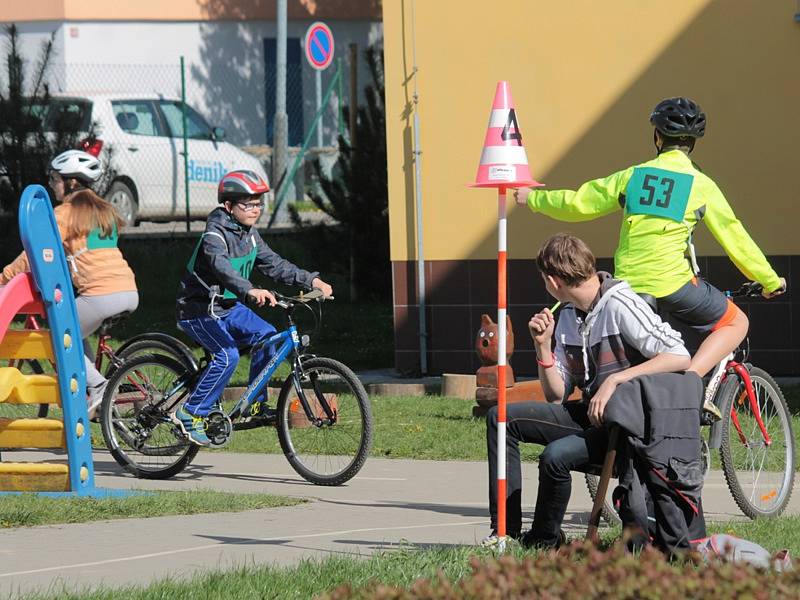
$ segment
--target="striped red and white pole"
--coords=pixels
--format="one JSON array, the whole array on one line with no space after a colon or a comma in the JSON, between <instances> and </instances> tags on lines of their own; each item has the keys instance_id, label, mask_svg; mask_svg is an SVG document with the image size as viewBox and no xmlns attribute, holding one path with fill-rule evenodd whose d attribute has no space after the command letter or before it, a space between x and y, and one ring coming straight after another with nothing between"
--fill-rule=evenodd
<instances>
[{"instance_id":1,"label":"striped red and white pole","mask_svg":"<svg viewBox=\"0 0 800 600\"><path fill-rule=\"evenodd\" d=\"M506 205L506 188L501 186L498 190L498 267L497 271L498 305L497 317L498 331L498 352L497 375L498 397L497 426L497 534L501 544L500 551L504 550L506 530L506 507L507 489L506 466L506 420L507 398L506 390L507 332L506 324L507 306L507 278L506 274L507 260L507 228Z\"/></svg>"},{"instance_id":2,"label":"striped red and white pole","mask_svg":"<svg viewBox=\"0 0 800 600\"><path fill-rule=\"evenodd\" d=\"M507 331L506 327L507 305L507 243L506 198L507 190L520 187L534 187L543 185L531 177L509 83L501 80L497 85L477 175L472 187L494 187L498 189L498 351L497 378L498 394L497 425L497 535L500 540L499 551L505 550L507 485L506 476L506 444L507 398L506 389Z\"/></svg>"}]
</instances>

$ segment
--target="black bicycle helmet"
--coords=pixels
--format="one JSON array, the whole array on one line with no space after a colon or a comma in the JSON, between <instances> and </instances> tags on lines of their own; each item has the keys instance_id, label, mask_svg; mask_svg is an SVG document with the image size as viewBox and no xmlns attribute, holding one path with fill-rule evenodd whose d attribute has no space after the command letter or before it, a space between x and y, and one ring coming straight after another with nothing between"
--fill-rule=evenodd
<instances>
[{"instance_id":1,"label":"black bicycle helmet","mask_svg":"<svg viewBox=\"0 0 800 600\"><path fill-rule=\"evenodd\" d=\"M704 136L706 124L706 116L698 104L688 98L682 97L676 97L663 100L654 108L650 116L650 123L663 135L675 138L686 137L699 138Z\"/></svg>"}]
</instances>

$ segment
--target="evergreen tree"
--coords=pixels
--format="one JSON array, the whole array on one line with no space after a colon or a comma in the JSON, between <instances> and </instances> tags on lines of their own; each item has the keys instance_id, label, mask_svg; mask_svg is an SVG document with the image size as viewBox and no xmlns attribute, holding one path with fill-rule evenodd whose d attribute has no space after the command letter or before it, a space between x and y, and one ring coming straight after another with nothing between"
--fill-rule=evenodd
<instances>
[{"instance_id":1,"label":"evergreen tree","mask_svg":"<svg viewBox=\"0 0 800 600\"><path fill-rule=\"evenodd\" d=\"M351 300L364 296L376 299L385 299L391 296L391 268L389 256L388 200L387 177L383 53L382 48L371 46L365 51L372 82L364 88L366 104L358 107L355 136L339 137L339 156L330 176L326 176L318 160L313 164L315 185L309 195L317 207L335 220L339 225L317 225L318 234L324 248L341 258L341 269L349 274ZM292 216L296 223L301 223L298 214L293 209ZM349 123L349 108L345 108L344 122Z\"/></svg>"},{"instance_id":2,"label":"evergreen tree","mask_svg":"<svg viewBox=\"0 0 800 600\"><path fill-rule=\"evenodd\" d=\"M20 52L18 29L12 24L5 27L6 41L5 74L0 75L0 227L10 235L4 239L2 258L8 259L19 251L17 224L18 203L23 189L30 184L47 185L48 162L59 152L77 145L79 122L75 115L66 112L48 115L47 126L49 131L45 131L44 113L50 102L50 94L47 82L47 77L54 51L53 46L55 34L42 43L37 59L30 70Z\"/></svg>"}]
</instances>

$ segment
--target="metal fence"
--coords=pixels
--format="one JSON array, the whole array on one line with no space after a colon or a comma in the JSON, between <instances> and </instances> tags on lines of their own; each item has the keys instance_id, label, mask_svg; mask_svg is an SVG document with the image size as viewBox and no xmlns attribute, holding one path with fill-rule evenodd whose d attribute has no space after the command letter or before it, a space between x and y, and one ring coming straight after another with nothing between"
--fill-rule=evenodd
<instances>
[{"instance_id":1,"label":"metal fence","mask_svg":"<svg viewBox=\"0 0 800 600\"><path fill-rule=\"evenodd\" d=\"M233 67L205 70L193 65L184 66L179 56L174 63L154 65L60 64L51 66L49 79L52 98L47 119L66 114L78 121L84 149L102 158L109 173L98 191L111 201L130 225L152 220L177 224L203 218L216 206L216 184L226 171L244 167L262 172L273 185L283 179L286 188L281 194L289 202L303 202L309 161L323 154L328 164L335 159L338 135L342 132L341 62L322 74L325 100L318 111L311 67L299 63L287 71L287 110L289 117L289 172L293 177L277 177L271 169L275 97L274 72L255 73ZM321 128L323 147L318 147L314 124ZM296 155L302 156L292 174Z\"/></svg>"}]
</instances>

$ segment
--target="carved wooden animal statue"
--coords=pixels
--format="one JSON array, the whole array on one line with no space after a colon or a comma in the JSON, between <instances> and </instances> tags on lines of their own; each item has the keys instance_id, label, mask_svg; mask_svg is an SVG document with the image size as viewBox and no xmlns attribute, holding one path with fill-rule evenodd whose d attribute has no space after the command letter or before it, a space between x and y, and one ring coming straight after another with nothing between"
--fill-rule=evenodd
<instances>
[{"instance_id":1,"label":"carved wooden animal statue","mask_svg":"<svg viewBox=\"0 0 800 600\"><path fill-rule=\"evenodd\" d=\"M486 314L482 314L481 319L481 327L476 336L475 347L482 364L476 375L476 383L478 387L497 387L498 339L498 325ZM514 349L514 339L511 319L506 315L506 387L514 386L514 378L513 371L510 365L510 358Z\"/></svg>"},{"instance_id":2,"label":"carved wooden animal statue","mask_svg":"<svg viewBox=\"0 0 800 600\"><path fill-rule=\"evenodd\" d=\"M481 361L481 364L487 366L497 365L498 361L498 326L488 314L481 315L481 327L476 335L475 348ZM506 349L507 363L514 350L514 336L510 318L507 314L506 319Z\"/></svg>"}]
</instances>

